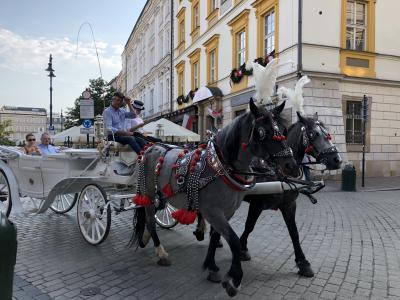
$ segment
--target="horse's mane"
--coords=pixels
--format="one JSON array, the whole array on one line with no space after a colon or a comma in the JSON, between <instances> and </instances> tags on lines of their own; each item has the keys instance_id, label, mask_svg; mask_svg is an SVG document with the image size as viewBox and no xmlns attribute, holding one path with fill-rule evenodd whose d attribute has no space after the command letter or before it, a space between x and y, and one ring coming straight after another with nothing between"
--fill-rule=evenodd
<instances>
[{"instance_id":1,"label":"horse's mane","mask_svg":"<svg viewBox=\"0 0 400 300\"><path fill-rule=\"evenodd\" d=\"M224 158L227 162L231 163L235 161L238 155L240 144L243 138L240 133L247 131L250 138L250 127L254 118L251 112L247 112L239 116L234 119L231 124L228 125L221 130L218 135L218 145L222 153ZM248 131L247 129L243 126L248 126Z\"/></svg>"}]
</instances>

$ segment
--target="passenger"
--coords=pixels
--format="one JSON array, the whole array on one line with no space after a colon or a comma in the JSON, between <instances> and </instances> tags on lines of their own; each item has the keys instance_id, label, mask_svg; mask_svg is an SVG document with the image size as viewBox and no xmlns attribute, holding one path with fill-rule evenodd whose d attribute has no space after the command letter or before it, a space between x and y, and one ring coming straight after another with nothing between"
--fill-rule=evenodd
<instances>
[{"instance_id":1,"label":"passenger","mask_svg":"<svg viewBox=\"0 0 400 300\"><path fill-rule=\"evenodd\" d=\"M36 144L36 139L33 133L30 133L26 135L26 144L24 147L25 154L30 155L41 155L41 153L37 145Z\"/></svg>"},{"instance_id":2,"label":"passenger","mask_svg":"<svg viewBox=\"0 0 400 300\"><path fill-rule=\"evenodd\" d=\"M136 115L136 117L132 119L126 119L125 122L125 130L128 131L133 132L135 137L138 137L151 142L161 142L161 140L160 139L149 136L145 136L145 132L143 128L143 126L147 123L145 122L144 122L140 115L142 110L144 110L144 105L143 101L135 100L132 102L132 106Z\"/></svg>"},{"instance_id":3,"label":"passenger","mask_svg":"<svg viewBox=\"0 0 400 300\"><path fill-rule=\"evenodd\" d=\"M46 132L44 132L41 137L41 144L38 145L40 151L42 155L53 154L59 153L59 150L52 145L50 143L50 139L51 141L49 134Z\"/></svg>"},{"instance_id":4,"label":"passenger","mask_svg":"<svg viewBox=\"0 0 400 300\"><path fill-rule=\"evenodd\" d=\"M126 97L120 92L116 92L112 99L111 105L105 109L104 113L105 125L107 129L112 131L112 134L108 134L108 139L111 140L115 139L115 141L124 145L128 144L135 152L139 155L141 151L146 143L142 138L138 137L134 137L134 132L125 130L125 119L137 117L132 106L130 98ZM125 102L129 106L130 112L125 111L122 107Z\"/></svg>"}]
</instances>

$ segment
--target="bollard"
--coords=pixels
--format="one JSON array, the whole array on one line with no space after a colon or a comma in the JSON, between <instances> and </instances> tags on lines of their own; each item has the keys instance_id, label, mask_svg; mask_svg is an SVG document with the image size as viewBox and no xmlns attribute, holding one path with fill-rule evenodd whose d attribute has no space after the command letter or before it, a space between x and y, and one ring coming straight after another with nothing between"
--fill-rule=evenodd
<instances>
[{"instance_id":1,"label":"bollard","mask_svg":"<svg viewBox=\"0 0 400 300\"><path fill-rule=\"evenodd\" d=\"M9 221L5 215L0 211L0 300L12 300L13 281L14 273L14 268L16 261L17 244L16 235L16 229L13 223Z\"/></svg>"},{"instance_id":2,"label":"bollard","mask_svg":"<svg viewBox=\"0 0 400 300\"><path fill-rule=\"evenodd\" d=\"M356 191L356 172L355 167L351 164L346 164L344 168L342 170L342 190L345 191Z\"/></svg>"}]
</instances>

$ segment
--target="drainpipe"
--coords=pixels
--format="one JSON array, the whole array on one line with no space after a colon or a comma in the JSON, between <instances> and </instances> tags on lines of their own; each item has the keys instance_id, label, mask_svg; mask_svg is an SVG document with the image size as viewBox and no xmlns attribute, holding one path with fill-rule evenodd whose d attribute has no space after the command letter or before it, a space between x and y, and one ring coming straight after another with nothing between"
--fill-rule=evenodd
<instances>
[{"instance_id":1,"label":"drainpipe","mask_svg":"<svg viewBox=\"0 0 400 300\"><path fill-rule=\"evenodd\" d=\"M174 5L173 6L174 1L170 0L171 9L170 10L170 58L170 113L174 112L173 111L173 83L174 79L173 74L173 59L174 41L174 33L173 35L174 29L174 20L173 15L174 15L173 11Z\"/></svg>"},{"instance_id":2,"label":"drainpipe","mask_svg":"<svg viewBox=\"0 0 400 300\"><path fill-rule=\"evenodd\" d=\"M297 77L299 78L303 75L301 74L302 72L303 67L302 64L302 18L303 2L304 1L300 0L298 2L298 50L298 54L297 61L298 59L297 70Z\"/></svg>"},{"instance_id":3,"label":"drainpipe","mask_svg":"<svg viewBox=\"0 0 400 300\"><path fill-rule=\"evenodd\" d=\"M128 92L127 85L127 51L125 54L125 93L124 93L127 97L127 90ZM126 51L126 48L125 49Z\"/></svg>"}]
</instances>

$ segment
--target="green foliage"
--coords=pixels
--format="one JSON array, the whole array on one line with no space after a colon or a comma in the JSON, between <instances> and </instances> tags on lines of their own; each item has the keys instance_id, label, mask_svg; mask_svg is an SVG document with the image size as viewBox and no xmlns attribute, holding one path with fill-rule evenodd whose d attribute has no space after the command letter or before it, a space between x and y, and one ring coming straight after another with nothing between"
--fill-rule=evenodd
<instances>
[{"instance_id":1,"label":"green foliage","mask_svg":"<svg viewBox=\"0 0 400 300\"><path fill-rule=\"evenodd\" d=\"M109 106L111 102L112 96L115 91L115 89L107 84L108 83L101 78L95 79L90 79L88 89L91 94L91 97L94 101L94 114L95 116L103 113L105 107ZM67 129L74 126L80 125L83 122L80 118L80 111L79 102L82 98L81 94L74 102L74 107L68 109L66 115L66 120L64 128Z\"/></svg>"},{"instance_id":2,"label":"green foliage","mask_svg":"<svg viewBox=\"0 0 400 300\"><path fill-rule=\"evenodd\" d=\"M5 120L1 122L0 123L0 145L2 145L15 146L15 142L14 142L10 140L9 139L10 134L14 132L12 130L8 130L8 127L10 127L12 123L11 120Z\"/></svg>"}]
</instances>

